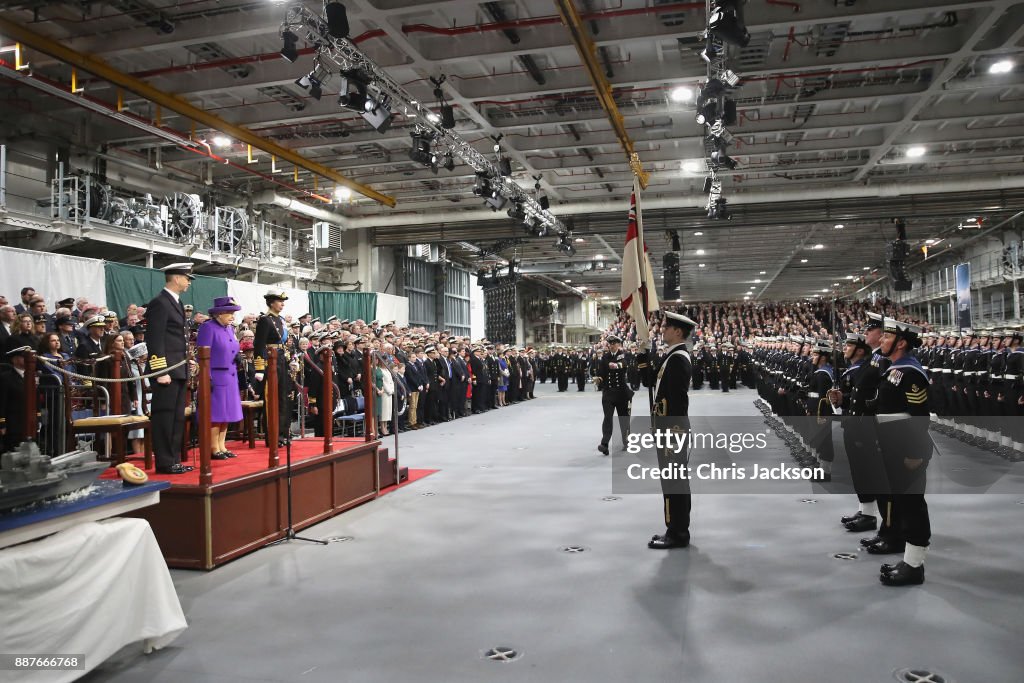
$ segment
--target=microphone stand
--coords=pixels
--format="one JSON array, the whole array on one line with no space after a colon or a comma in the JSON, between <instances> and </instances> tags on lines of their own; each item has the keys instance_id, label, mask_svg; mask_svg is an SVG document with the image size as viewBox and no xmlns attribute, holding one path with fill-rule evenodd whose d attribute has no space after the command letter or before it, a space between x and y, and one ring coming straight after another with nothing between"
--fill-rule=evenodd
<instances>
[{"instance_id":1,"label":"microphone stand","mask_svg":"<svg viewBox=\"0 0 1024 683\"><path fill-rule=\"evenodd\" d=\"M293 526L293 495L291 439L291 408L289 396L289 391L284 393L282 409L288 417L288 425L285 436L286 468L287 510L287 524L284 538L266 544L270 546L294 540L303 541L320 545L328 545L327 541L298 535ZM287 379L288 374L286 369L285 375Z\"/></svg>"}]
</instances>

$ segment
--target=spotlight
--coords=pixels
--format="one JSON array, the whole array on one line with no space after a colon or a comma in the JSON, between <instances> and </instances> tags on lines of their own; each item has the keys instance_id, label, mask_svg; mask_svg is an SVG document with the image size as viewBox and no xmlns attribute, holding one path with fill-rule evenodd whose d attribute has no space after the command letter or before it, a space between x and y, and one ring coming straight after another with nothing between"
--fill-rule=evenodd
<instances>
[{"instance_id":1,"label":"spotlight","mask_svg":"<svg viewBox=\"0 0 1024 683\"><path fill-rule=\"evenodd\" d=\"M720 220L731 220L732 216L727 207L727 200L723 197L719 197L710 205L707 216L709 219Z\"/></svg>"},{"instance_id":2,"label":"spotlight","mask_svg":"<svg viewBox=\"0 0 1024 683\"><path fill-rule=\"evenodd\" d=\"M923 156L927 152L926 148L919 146L914 146L906 149L906 156L909 158L918 158Z\"/></svg>"},{"instance_id":3,"label":"spotlight","mask_svg":"<svg viewBox=\"0 0 1024 683\"><path fill-rule=\"evenodd\" d=\"M1001 60L990 65L989 70L989 74L1003 74L1008 73L1014 69L1014 62L1007 60Z\"/></svg>"},{"instance_id":4,"label":"spotlight","mask_svg":"<svg viewBox=\"0 0 1024 683\"><path fill-rule=\"evenodd\" d=\"M352 191L348 187L342 186L337 186L334 191L334 199L339 202L348 201L352 195Z\"/></svg>"},{"instance_id":5,"label":"spotlight","mask_svg":"<svg viewBox=\"0 0 1024 683\"><path fill-rule=\"evenodd\" d=\"M392 113L390 107L390 99L386 94L381 94L375 97L367 96L363 107L364 111L359 114L379 133L384 133L390 128L392 120Z\"/></svg>"},{"instance_id":6,"label":"spotlight","mask_svg":"<svg viewBox=\"0 0 1024 683\"><path fill-rule=\"evenodd\" d=\"M338 103L340 106L353 111L360 112L364 111L367 98L367 84L368 80L361 72L355 71L342 72Z\"/></svg>"},{"instance_id":7,"label":"spotlight","mask_svg":"<svg viewBox=\"0 0 1024 683\"><path fill-rule=\"evenodd\" d=\"M511 159L508 157L502 157L499 161L498 167L501 175L509 178L512 174Z\"/></svg>"},{"instance_id":8,"label":"spotlight","mask_svg":"<svg viewBox=\"0 0 1024 683\"><path fill-rule=\"evenodd\" d=\"M307 75L301 77L295 81L295 84L309 92L310 96L319 101L322 96L322 85L327 79L328 73L318 67Z\"/></svg>"},{"instance_id":9,"label":"spotlight","mask_svg":"<svg viewBox=\"0 0 1024 683\"><path fill-rule=\"evenodd\" d=\"M572 243L570 236L567 234L560 234L559 237L554 246L561 252L571 257L575 255L576 251L575 247Z\"/></svg>"},{"instance_id":10,"label":"spotlight","mask_svg":"<svg viewBox=\"0 0 1024 683\"><path fill-rule=\"evenodd\" d=\"M729 157L724 150L714 150L711 155L711 159L712 163L716 168L725 167L731 170L735 170L738 164L736 160Z\"/></svg>"},{"instance_id":11,"label":"spotlight","mask_svg":"<svg viewBox=\"0 0 1024 683\"><path fill-rule=\"evenodd\" d=\"M547 226L540 218L535 216L530 222L529 227L531 233L537 237L543 237L547 235Z\"/></svg>"},{"instance_id":12,"label":"spotlight","mask_svg":"<svg viewBox=\"0 0 1024 683\"><path fill-rule=\"evenodd\" d=\"M696 120L699 125L709 125L718 118L718 103L716 99L699 104L696 113Z\"/></svg>"},{"instance_id":13,"label":"spotlight","mask_svg":"<svg viewBox=\"0 0 1024 683\"><path fill-rule=\"evenodd\" d=\"M701 58L707 63L709 63L721 56L721 51L719 45L717 45L712 37L708 35L706 42L706 47L700 54Z\"/></svg>"},{"instance_id":14,"label":"spotlight","mask_svg":"<svg viewBox=\"0 0 1024 683\"><path fill-rule=\"evenodd\" d=\"M708 19L708 30L715 37L725 42L741 47L748 47L751 38L740 16L738 5L727 7L728 3L722 3L717 7L712 9Z\"/></svg>"},{"instance_id":15,"label":"spotlight","mask_svg":"<svg viewBox=\"0 0 1024 683\"><path fill-rule=\"evenodd\" d=\"M451 152L445 153L445 158L443 166L446 170L450 172L454 170L455 164L453 156Z\"/></svg>"},{"instance_id":16,"label":"spotlight","mask_svg":"<svg viewBox=\"0 0 1024 683\"><path fill-rule=\"evenodd\" d=\"M348 37L350 29L346 9L340 2L329 2L325 8L325 14L327 21L328 33L333 37L339 39Z\"/></svg>"},{"instance_id":17,"label":"spotlight","mask_svg":"<svg viewBox=\"0 0 1024 683\"><path fill-rule=\"evenodd\" d=\"M297 46L298 38L295 34L288 30L284 30L281 35L283 43L280 53L283 58L292 63L294 63L299 57Z\"/></svg>"},{"instance_id":18,"label":"spotlight","mask_svg":"<svg viewBox=\"0 0 1024 683\"><path fill-rule=\"evenodd\" d=\"M678 252L682 250L680 237L678 231L671 231L671 251Z\"/></svg>"},{"instance_id":19,"label":"spotlight","mask_svg":"<svg viewBox=\"0 0 1024 683\"><path fill-rule=\"evenodd\" d=\"M542 209L546 211L550 209L550 200L546 194L542 194L538 199L538 202Z\"/></svg>"},{"instance_id":20,"label":"spotlight","mask_svg":"<svg viewBox=\"0 0 1024 683\"><path fill-rule=\"evenodd\" d=\"M215 147L222 148L229 147L232 143L231 139L225 136L219 135L213 138L212 142Z\"/></svg>"},{"instance_id":21,"label":"spotlight","mask_svg":"<svg viewBox=\"0 0 1024 683\"><path fill-rule=\"evenodd\" d=\"M507 211L507 215L514 220L521 222L525 220L525 208L523 202L516 200Z\"/></svg>"},{"instance_id":22,"label":"spotlight","mask_svg":"<svg viewBox=\"0 0 1024 683\"><path fill-rule=\"evenodd\" d=\"M449 104L443 104L440 108L440 116L441 126L446 129L453 129L455 125L454 108Z\"/></svg>"},{"instance_id":23,"label":"spotlight","mask_svg":"<svg viewBox=\"0 0 1024 683\"><path fill-rule=\"evenodd\" d=\"M700 96L702 100L708 100L726 94L727 90L726 84L716 78L711 78L701 90Z\"/></svg>"},{"instance_id":24,"label":"spotlight","mask_svg":"<svg viewBox=\"0 0 1024 683\"><path fill-rule=\"evenodd\" d=\"M409 152L409 158L413 161L428 167L436 174L438 169L438 156L431 149L433 138L428 134L420 132L414 132L410 134L412 139L412 147Z\"/></svg>"},{"instance_id":25,"label":"spotlight","mask_svg":"<svg viewBox=\"0 0 1024 683\"><path fill-rule=\"evenodd\" d=\"M724 126L735 126L738 121L736 101L727 99L725 100L722 121Z\"/></svg>"}]
</instances>

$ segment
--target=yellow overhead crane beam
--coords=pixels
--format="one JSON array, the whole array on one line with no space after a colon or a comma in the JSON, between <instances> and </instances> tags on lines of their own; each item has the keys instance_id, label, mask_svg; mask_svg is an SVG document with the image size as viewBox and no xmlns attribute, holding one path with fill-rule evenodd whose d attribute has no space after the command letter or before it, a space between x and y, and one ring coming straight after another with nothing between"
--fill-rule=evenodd
<instances>
[{"instance_id":1,"label":"yellow overhead crane beam","mask_svg":"<svg viewBox=\"0 0 1024 683\"><path fill-rule=\"evenodd\" d=\"M129 91L167 110L173 111L203 125L217 130L239 141L268 153L281 160L289 162L314 174L330 180L389 207L395 207L395 199L356 182L328 167L308 159L294 151L256 134L246 128L234 125L219 117L203 110L176 96L153 87L147 83L113 68L100 59L80 53L8 19L0 17L0 33L12 40L39 51Z\"/></svg>"},{"instance_id":2,"label":"yellow overhead crane beam","mask_svg":"<svg viewBox=\"0 0 1024 683\"><path fill-rule=\"evenodd\" d=\"M626 155L631 168L643 189L647 187L649 175L642 167L633 143L625 127L624 120L614 100L611 87L600 65L595 45L572 0L555 0L555 4L559 11L562 21L568 29L580 57L590 76L599 100Z\"/></svg>"}]
</instances>

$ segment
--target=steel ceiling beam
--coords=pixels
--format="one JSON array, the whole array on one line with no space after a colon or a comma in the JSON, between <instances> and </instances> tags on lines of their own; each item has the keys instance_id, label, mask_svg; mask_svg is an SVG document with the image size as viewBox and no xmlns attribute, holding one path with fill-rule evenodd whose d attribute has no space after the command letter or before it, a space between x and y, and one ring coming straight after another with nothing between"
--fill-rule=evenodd
<instances>
[{"instance_id":1,"label":"steel ceiling beam","mask_svg":"<svg viewBox=\"0 0 1024 683\"><path fill-rule=\"evenodd\" d=\"M312 161L293 151L199 108L178 97L153 87L147 83L115 69L97 58L77 52L56 41L0 16L0 33L31 48L49 55L74 67L81 69L135 94L163 108L177 113L203 125L219 131L237 140L348 188L384 205L391 207L395 205L395 199L354 181L332 169Z\"/></svg>"},{"instance_id":2,"label":"steel ceiling beam","mask_svg":"<svg viewBox=\"0 0 1024 683\"><path fill-rule=\"evenodd\" d=\"M573 43L590 77L599 100L620 143L633 172L637 177L641 188L647 188L649 175L642 167L633 142L625 126L624 119L615 101L609 81L603 69L593 40L572 0L555 0L555 4L558 9L563 22L568 29Z\"/></svg>"}]
</instances>

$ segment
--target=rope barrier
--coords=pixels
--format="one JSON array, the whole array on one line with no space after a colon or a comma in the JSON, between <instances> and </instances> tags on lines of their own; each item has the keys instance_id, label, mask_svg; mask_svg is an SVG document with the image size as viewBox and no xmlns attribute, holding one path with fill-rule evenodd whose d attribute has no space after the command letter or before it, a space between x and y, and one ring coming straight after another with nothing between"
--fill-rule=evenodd
<instances>
[{"instance_id":1,"label":"rope barrier","mask_svg":"<svg viewBox=\"0 0 1024 683\"><path fill-rule=\"evenodd\" d=\"M187 358L161 371L142 375L116 379L91 376L78 374L61 367L45 357L37 356L38 360L40 360L50 367L58 371L67 376L81 380L90 382L109 383L120 383L133 382L138 380L154 378L168 373L184 365L191 360Z\"/></svg>"}]
</instances>

